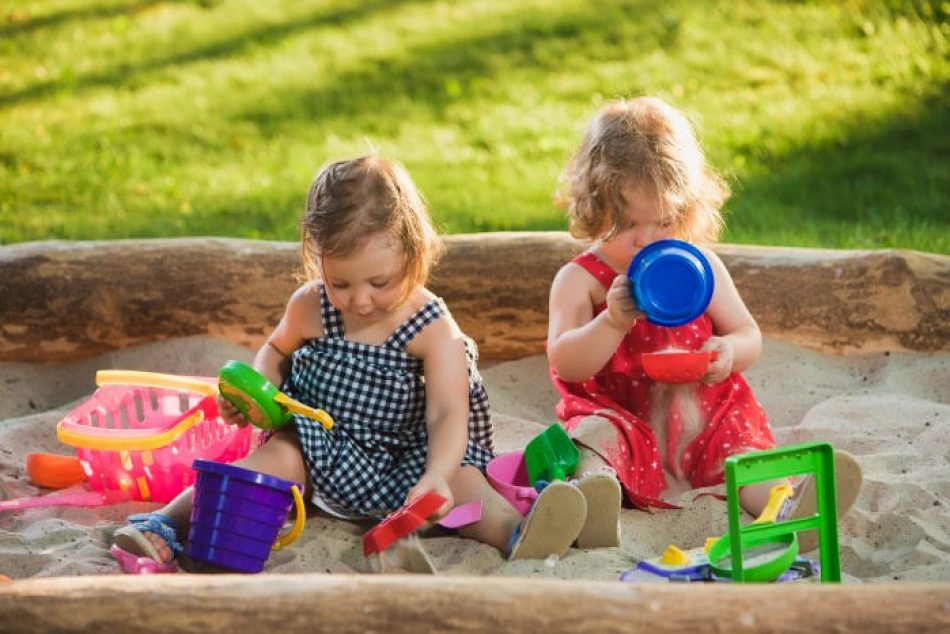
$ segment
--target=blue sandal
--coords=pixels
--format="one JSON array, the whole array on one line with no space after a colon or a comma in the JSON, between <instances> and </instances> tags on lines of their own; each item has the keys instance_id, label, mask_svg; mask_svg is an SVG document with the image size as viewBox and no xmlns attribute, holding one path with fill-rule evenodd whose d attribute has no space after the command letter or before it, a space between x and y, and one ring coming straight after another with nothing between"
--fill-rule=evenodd
<instances>
[{"instance_id":1,"label":"blue sandal","mask_svg":"<svg viewBox=\"0 0 950 634\"><path fill-rule=\"evenodd\" d=\"M169 563L162 560L158 551L153 544L144 534L148 532L157 534L165 541L172 552L172 559L185 550L177 537L179 525L167 515L155 512L130 515L127 519L128 524L115 531L114 538L114 543L124 550L131 553L138 553L149 557L159 563Z\"/></svg>"}]
</instances>

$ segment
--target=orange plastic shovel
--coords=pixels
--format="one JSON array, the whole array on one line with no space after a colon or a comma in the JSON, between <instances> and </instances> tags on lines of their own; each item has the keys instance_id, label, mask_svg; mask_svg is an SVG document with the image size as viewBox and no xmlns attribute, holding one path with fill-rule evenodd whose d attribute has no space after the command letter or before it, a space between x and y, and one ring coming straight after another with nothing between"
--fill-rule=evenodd
<instances>
[{"instance_id":1,"label":"orange plastic shovel","mask_svg":"<svg viewBox=\"0 0 950 634\"><path fill-rule=\"evenodd\" d=\"M27 470L30 480L36 484L47 488L62 489L86 481L87 477L82 467L78 457L43 453L32 453L27 455Z\"/></svg>"}]
</instances>

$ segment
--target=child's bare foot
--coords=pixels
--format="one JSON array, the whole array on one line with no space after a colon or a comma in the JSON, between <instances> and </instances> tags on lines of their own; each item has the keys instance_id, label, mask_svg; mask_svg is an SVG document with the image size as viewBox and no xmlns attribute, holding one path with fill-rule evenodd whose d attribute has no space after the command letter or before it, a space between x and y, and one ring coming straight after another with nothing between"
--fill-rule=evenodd
<instances>
[{"instance_id":1,"label":"child's bare foot","mask_svg":"<svg viewBox=\"0 0 950 634\"><path fill-rule=\"evenodd\" d=\"M178 526L170 517L159 513L145 513L132 515L128 517L129 524L118 529L114 535L114 543L124 550L131 553L149 557L160 563L169 563L183 548L177 538Z\"/></svg>"}]
</instances>

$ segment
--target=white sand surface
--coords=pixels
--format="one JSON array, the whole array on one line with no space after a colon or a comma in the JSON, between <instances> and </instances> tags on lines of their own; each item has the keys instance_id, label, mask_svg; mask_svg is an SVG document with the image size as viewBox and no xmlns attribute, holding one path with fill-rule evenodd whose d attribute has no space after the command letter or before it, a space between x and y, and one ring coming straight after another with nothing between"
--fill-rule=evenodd
<instances>
[{"instance_id":1,"label":"white sand surface","mask_svg":"<svg viewBox=\"0 0 950 634\"><path fill-rule=\"evenodd\" d=\"M762 360L746 375L769 414L780 444L824 439L857 456L866 479L855 509L839 521L842 568L847 581L950 580L950 353L883 353L843 356L819 353L775 340L767 340ZM229 357L249 361L253 351L209 338L187 338L128 349L80 362L53 365L0 363L0 499L48 494L27 479L25 463L28 452L72 453L54 437L57 420L94 391L94 376L97 369L116 368L211 376ZM447 534L428 534L423 539L440 573L457 575L545 576L562 578L612 580L643 558L659 555L670 542L684 548L701 547L706 537L721 534L726 526L725 504L711 496L700 497L677 483L668 498L684 508L650 513L632 509L623 511L621 547L570 552L561 560L506 562L494 548ZM0 513L0 574L14 578L122 573L108 552L111 535L129 513L154 509L156 504L137 502L94 508L55 507ZM496 438L499 452L520 448L553 419L556 396L548 382L544 357L532 357L482 368L496 414ZM334 520L312 511L302 537L290 547L271 556L264 572L364 573L369 569L362 556L361 537L368 525Z\"/></svg>"}]
</instances>

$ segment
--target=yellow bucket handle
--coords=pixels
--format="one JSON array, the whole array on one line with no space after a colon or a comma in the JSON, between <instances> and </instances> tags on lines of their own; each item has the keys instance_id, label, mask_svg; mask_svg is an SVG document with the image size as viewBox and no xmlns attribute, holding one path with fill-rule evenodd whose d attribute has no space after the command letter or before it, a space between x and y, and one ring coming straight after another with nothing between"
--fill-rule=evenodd
<instances>
[{"instance_id":1,"label":"yellow bucket handle","mask_svg":"<svg viewBox=\"0 0 950 634\"><path fill-rule=\"evenodd\" d=\"M297 485L293 485L291 489L294 499L296 511L296 516L294 525L290 531L284 535L279 536L277 540L272 547L273 551L278 551L297 540L302 533L305 525L306 513L304 502L300 489Z\"/></svg>"},{"instance_id":2,"label":"yellow bucket handle","mask_svg":"<svg viewBox=\"0 0 950 634\"><path fill-rule=\"evenodd\" d=\"M101 370L96 372L96 382L98 386L117 384L143 387L164 388L195 392L207 396L215 396L219 393L217 385L198 379L168 374L139 371L117 370Z\"/></svg>"},{"instance_id":3,"label":"yellow bucket handle","mask_svg":"<svg viewBox=\"0 0 950 634\"><path fill-rule=\"evenodd\" d=\"M61 442L71 446L101 450L128 451L146 451L164 447L172 443L180 436L203 421L204 417L202 410L197 410L191 415L184 418L172 428L156 435L149 430L136 430L140 433L130 434L130 430L122 430L126 433L117 437L116 430L81 426L68 423L66 419L60 420L56 427L57 439Z\"/></svg>"},{"instance_id":4,"label":"yellow bucket handle","mask_svg":"<svg viewBox=\"0 0 950 634\"><path fill-rule=\"evenodd\" d=\"M219 392L218 386L203 380L175 375L142 371L114 370L101 370L96 373L96 381L99 386L117 384L144 387L163 388L194 392L207 396L217 396ZM290 411L313 419L319 422L325 429L330 430L334 424L333 418L324 410L312 408L278 391L273 399Z\"/></svg>"}]
</instances>

